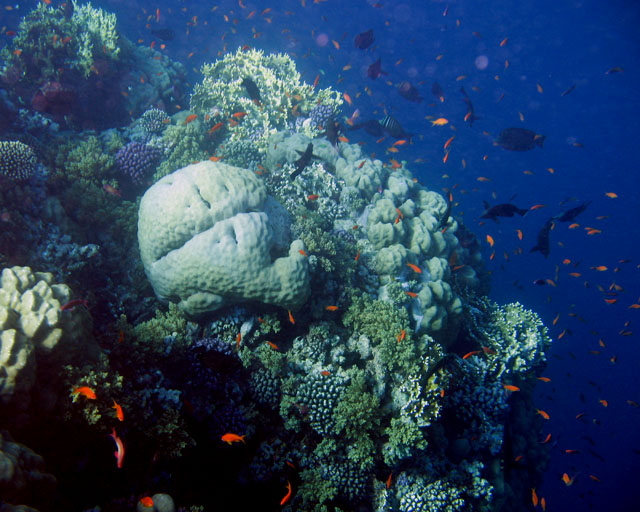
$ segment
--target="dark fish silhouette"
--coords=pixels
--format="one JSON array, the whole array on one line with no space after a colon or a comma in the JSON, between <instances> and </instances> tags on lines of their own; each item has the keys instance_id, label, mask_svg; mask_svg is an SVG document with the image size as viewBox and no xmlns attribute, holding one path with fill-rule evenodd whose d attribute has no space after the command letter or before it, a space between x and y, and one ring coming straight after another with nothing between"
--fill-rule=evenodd
<instances>
[{"instance_id":1,"label":"dark fish silhouette","mask_svg":"<svg viewBox=\"0 0 640 512\"><path fill-rule=\"evenodd\" d=\"M326 122L325 137L331 142L332 146L336 147L337 145L339 135L342 127L341 127L340 123L336 121L334 116L331 116Z\"/></svg>"},{"instance_id":2,"label":"dark fish silhouette","mask_svg":"<svg viewBox=\"0 0 640 512\"><path fill-rule=\"evenodd\" d=\"M474 112L474 108L472 103L466 91L462 85L460 90L463 95L463 100L467 107L467 113L464 119L465 122L469 122L470 126L472 126L474 121L480 118L475 116Z\"/></svg>"},{"instance_id":3,"label":"dark fish silhouette","mask_svg":"<svg viewBox=\"0 0 640 512\"><path fill-rule=\"evenodd\" d=\"M241 83L245 88L250 98L255 102L260 103L261 99L260 92L258 87L254 81L247 77L245 77Z\"/></svg>"},{"instance_id":4,"label":"dark fish silhouette","mask_svg":"<svg viewBox=\"0 0 640 512\"><path fill-rule=\"evenodd\" d=\"M561 94L562 97L566 96L572 92L576 87L576 84L573 84L567 89L563 92Z\"/></svg>"},{"instance_id":5,"label":"dark fish silhouette","mask_svg":"<svg viewBox=\"0 0 640 512\"><path fill-rule=\"evenodd\" d=\"M548 257L550 250L549 243L549 239L550 231L554 223L553 218L549 218L537 236L537 244L529 251L531 252L540 251L545 257Z\"/></svg>"},{"instance_id":6,"label":"dark fish silhouette","mask_svg":"<svg viewBox=\"0 0 640 512\"><path fill-rule=\"evenodd\" d=\"M576 207L569 209L564 212L553 217L553 219L562 222L568 222L572 221L590 205L592 201L587 201Z\"/></svg>"},{"instance_id":7,"label":"dark fish silhouette","mask_svg":"<svg viewBox=\"0 0 640 512\"><path fill-rule=\"evenodd\" d=\"M438 227L441 228L446 225L447 222L450 216L453 204L453 199L452 192L448 190L447 201L447 207L443 216L439 223Z\"/></svg>"},{"instance_id":8,"label":"dark fish silhouette","mask_svg":"<svg viewBox=\"0 0 640 512\"><path fill-rule=\"evenodd\" d=\"M371 30L366 31L355 36L354 43L356 47L363 50L368 48L374 41L374 36L373 29L369 29Z\"/></svg>"},{"instance_id":9,"label":"dark fish silhouette","mask_svg":"<svg viewBox=\"0 0 640 512\"><path fill-rule=\"evenodd\" d=\"M310 163L312 158L314 157L313 152L313 144L310 142L304 152L296 151L302 156L294 162L296 168L290 175L290 179L293 181L306 167Z\"/></svg>"},{"instance_id":10,"label":"dark fish silhouette","mask_svg":"<svg viewBox=\"0 0 640 512\"><path fill-rule=\"evenodd\" d=\"M402 81L397 89L400 95L407 100L413 102L420 103L424 99L420 95L418 91L411 83L407 81Z\"/></svg>"},{"instance_id":11,"label":"dark fish silhouette","mask_svg":"<svg viewBox=\"0 0 640 512\"><path fill-rule=\"evenodd\" d=\"M492 219L497 223L497 217L513 217L515 213L519 214L520 216L524 216L528 211L528 209L521 209L512 204L508 203L500 204L491 206L485 201L483 201L485 212L481 216L481 218L487 218Z\"/></svg>"},{"instance_id":12,"label":"dark fish silhouette","mask_svg":"<svg viewBox=\"0 0 640 512\"><path fill-rule=\"evenodd\" d=\"M537 134L530 130L522 128L515 127L505 129L501 132L496 140L496 143L505 149L513 151L527 151L533 149L537 146L542 149L545 136Z\"/></svg>"},{"instance_id":13,"label":"dark fish silhouette","mask_svg":"<svg viewBox=\"0 0 640 512\"><path fill-rule=\"evenodd\" d=\"M151 30L151 33L159 38L164 41L172 41L175 37L175 33L173 29L169 28L164 28L162 29L155 29Z\"/></svg>"},{"instance_id":14,"label":"dark fish silhouette","mask_svg":"<svg viewBox=\"0 0 640 512\"><path fill-rule=\"evenodd\" d=\"M384 135L384 127L376 120L369 120L363 122L351 125L349 129L352 130L357 130L362 128L370 135L377 137Z\"/></svg>"},{"instance_id":15,"label":"dark fish silhouette","mask_svg":"<svg viewBox=\"0 0 640 512\"><path fill-rule=\"evenodd\" d=\"M380 121L380 124L388 134L397 139L409 138L409 139L413 136L405 131L400 124L396 119L389 115L388 114L385 118Z\"/></svg>"},{"instance_id":16,"label":"dark fish silhouette","mask_svg":"<svg viewBox=\"0 0 640 512\"><path fill-rule=\"evenodd\" d=\"M444 102L445 97L444 96L444 92L442 88L438 82L434 82L431 89L432 94L442 102Z\"/></svg>"},{"instance_id":17,"label":"dark fish silhouette","mask_svg":"<svg viewBox=\"0 0 640 512\"><path fill-rule=\"evenodd\" d=\"M63 14L66 20L70 20L72 17L74 10L74 6L72 0L68 0L62 4L61 5L62 11L63 9Z\"/></svg>"},{"instance_id":18,"label":"dark fish silhouette","mask_svg":"<svg viewBox=\"0 0 640 512\"><path fill-rule=\"evenodd\" d=\"M387 75L387 73L381 69L381 60L379 57L379 59L368 67L367 74L370 78L375 80L377 78L382 74Z\"/></svg>"}]
</instances>

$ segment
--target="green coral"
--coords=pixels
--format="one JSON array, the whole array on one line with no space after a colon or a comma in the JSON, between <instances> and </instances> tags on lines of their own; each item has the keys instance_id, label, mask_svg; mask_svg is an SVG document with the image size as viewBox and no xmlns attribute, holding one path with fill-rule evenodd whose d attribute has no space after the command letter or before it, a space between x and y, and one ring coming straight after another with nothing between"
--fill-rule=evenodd
<instances>
[{"instance_id":1,"label":"green coral","mask_svg":"<svg viewBox=\"0 0 640 512\"><path fill-rule=\"evenodd\" d=\"M71 141L61 146L56 155L56 167L54 173L54 179L62 179L77 182L90 182L96 184L100 184L102 180L106 178L113 169L115 165L115 158L105 151L99 139L94 136L90 136L86 139L79 142Z\"/></svg>"},{"instance_id":2,"label":"green coral","mask_svg":"<svg viewBox=\"0 0 640 512\"><path fill-rule=\"evenodd\" d=\"M169 125L163 133L159 143L160 146L168 148L168 152L162 162L158 167L153 177L154 182L171 173L195 162L206 160L213 151L213 146L209 146L206 137L206 133L202 129L200 124L197 120L188 124Z\"/></svg>"},{"instance_id":3,"label":"green coral","mask_svg":"<svg viewBox=\"0 0 640 512\"><path fill-rule=\"evenodd\" d=\"M21 73L21 79L28 82L36 77L40 79L57 79L62 70L75 70L86 78L91 74L96 59L117 60L120 52L119 37L116 28L116 15L92 7L91 4L79 5L74 1L74 12L70 19L65 18L63 10L40 2L21 22L12 45L3 49L0 55L4 61L3 74L18 69Z\"/></svg>"},{"instance_id":4,"label":"green coral","mask_svg":"<svg viewBox=\"0 0 640 512\"><path fill-rule=\"evenodd\" d=\"M188 330L188 322L183 312L173 303L169 303L168 309L165 313L157 309L155 318L139 324L134 327L133 331L138 342L144 346L152 346L156 343L169 337L175 338L175 341L180 344L185 343Z\"/></svg>"},{"instance_id":5,"label":"green coral","mask_svg":"<svg viewBox=\"0 0 640 512\"><path fill-rule=\"evenodd\" d=\"M190 109L204 118L208 114L212 125L237 112L243 112L247 114L236 126L226 123L232 140L252 139L261 152L265 152L267 137L276 131L286 129L295 118L293 112L294 106L298 113L308 112L318 103L333 106L336 110L342 103L339 93L330 89L315 90L311 85L302 82L293 60L286 54L265 54L260 50L251 49L246 51L239 49L234 53L230 53L213 63L205 64L201 70L205 79L195 86L190 105ZM257 86L260 92L261 99L259 104L251 99L242 83L245 78L252 80Z\"/></svg>"},{"instance_id":6,"label":"green coral","mask_svg":"<svg viewBox=\"0 0 640 512\"><path fill-rule=\"evenodd\" d=\"M390 424L385 430L385 434L389 436L388 441L383 448L383 452L384 462L389 466L394 466L401 460L412 456L416 450L425 450L428 444L423 433L416 423L406 416L392 418Z\"/></svg>"},{"instance_id":7,"label":"green coral","mask_svg":"<svg viewBox=\"0 0 640 512\"><path fill-rule=\"evenodd\" d=\"M367 294L353 294L351 303L342 319L345 326L368 337L377 347L382 361L389 370L398 370L402 369L403 373L407 372L416 371L415 352L414 344L411 340L412 333L409 327L410 323L408 311L388 302L373 298Z\"/></svg>"}]
</instances>

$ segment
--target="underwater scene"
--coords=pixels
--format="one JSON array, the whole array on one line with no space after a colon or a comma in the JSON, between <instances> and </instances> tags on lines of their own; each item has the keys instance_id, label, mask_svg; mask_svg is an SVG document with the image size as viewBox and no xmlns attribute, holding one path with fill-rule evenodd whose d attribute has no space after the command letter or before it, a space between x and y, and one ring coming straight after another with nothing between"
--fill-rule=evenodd
<instances>
[{"instance_id":1,"label":"underwater scene","mask_svg":"<svg viewBox=\"0 0 640 512\"><path fill-rule=\"evenodd\" d=\"M620 0L512 1L435 0L127 1L44 0L0 3L0 511L183 512L240 510L330 512L468 512L640 510L640 395L636 325L640 314L640 175L634 149L640 116L640 5Z\"/></svg>"}]
</instances>

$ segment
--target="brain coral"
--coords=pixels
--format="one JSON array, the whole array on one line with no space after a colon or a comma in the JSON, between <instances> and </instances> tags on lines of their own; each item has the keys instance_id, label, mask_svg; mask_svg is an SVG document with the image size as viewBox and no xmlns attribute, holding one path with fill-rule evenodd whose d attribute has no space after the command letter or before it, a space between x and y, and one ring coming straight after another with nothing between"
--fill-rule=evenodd
<instances>
[{"instance_id":1,"label":"brain coral","mask_svg":"<svg viewBox=\"0 0 640 512\"><path fill-rule=\"evenodd\" d=\"M305 246L299 239L290 243L288 215L278 203L267 195L264 185L252 172L223 164L205 161L181 169L163 178L148 189L140 202L138 236L142 261L147 275L157 296L162 300L176 301L185 312L195 315L215 310L226 305L249 300L254 300L294 310L303 305L309 294L309 276L307 260L301 252Z\"/></svg>"}]
</instances>

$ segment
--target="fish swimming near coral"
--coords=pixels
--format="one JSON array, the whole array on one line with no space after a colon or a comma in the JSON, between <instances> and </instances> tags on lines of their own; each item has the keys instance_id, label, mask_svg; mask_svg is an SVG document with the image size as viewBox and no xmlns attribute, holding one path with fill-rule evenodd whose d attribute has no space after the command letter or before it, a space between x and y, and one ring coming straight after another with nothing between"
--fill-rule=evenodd
<instances>
[{"instance_id":1,"label":"fish swimming near coral","mask_svg":"<svg viewBox=\"0 0 640 512\"><path fill-rule=\"evenodd\" d=\"M363 121L363 122L351 125L349 129L352 130L357 130L362 128L370 135L377 137L384 135L384 127L376 120Z\"/></svg>"},{"instance_id":2,"label":"fish swimming near coral","mask_svg":"<svg viewBox=\"0 0 640 512\"><path fill-rule=\"evenodd\" d=\"M259 103L261 102L261 98L259 89L256 83L252 79L245 77L241 83L244 88L252 101Z\"/></svg>"},{"instance_id":3,"label":"fish swimming near coral","mask_svg":"<svg viewBox=\"0 0 640 512\"><path fill-rule=\"evenodd\" d=\"M296 151L302 156L294 162L296 168L290 175L290 179L293 181L302 172L315 156L313 154L313 144L310 142L304 152Z\"/></svg>"},{"instance_id":4,"label":"fish swimming near coral","mask_svg":"<svg viewBox=\"0 0 640 512\"><path fill-rule=\"evenodd\" d=\"M512 151L526 151L534 149L536 147L542 148L545 139L544 135L537 134L530 130L517 127L513 127L502 130L495 142L505 149Z\"/></svg>"},{"instance_id":5,"label":"fish swimming near coral","mask_svg":"<svg viewBox=\"0 0 640 512\"><path fill-rule=\"evenodd\" d=\"M397 139L412 139L412 134L407 133L396 119L389 115L386 115L380 122L380 124L388 134Z\"/></svg>"},{"instance_id":6,"label":"fish swimming near coral","mask_svg":"<svg viewBox=\"0 0 640 512\"><path fill-rule=\"evenodd\" d=\"M491 206L485 201L483 201L485 209L484 213L481 216L481 218L491 219L498 223L497 217L513 217L516 213L523 217L529 210L519 208L513 204L507 203Z\"/></svg>"},{"instance_id":7,"label":"fish swimming near coral","mask_svg":"<svg viewBox=\"0 0 640 512\"><path fill-rule=\"evenodd\" d=\"M550 230L552 229L554 222L553 218L550 218L539 232L537 238L537 244L529 251L531 252L540 251L545 257L548 257L550 250L549 244L549 240Z\"/></svg>"},{"instance_id":8,"label":"fish swimming near coral","mask_svg":"<svg viewBox=\"0 0 640 512\"><path fill-rule=\"evenodd\" d=\"M580 205L573 208L569 209L564 212L553 217L553 219L562 222L568 222L572 221L588 207L591 203L591 201L586 201Z\"/></svg>"},{"instance_id":9,"label":"fish swimming near coral","mask_svg":"<svg viewBox=\"0 0 640 512\"><path fill-rule=\"evenodd\" d=\"M246 444L245 439L246 435L239 436L239 435L232 433L225 433L222 437L221 435L221 440L225 442L230 445L235 442L241 442L245 444Z\"/></svg>"}]
</instances>

